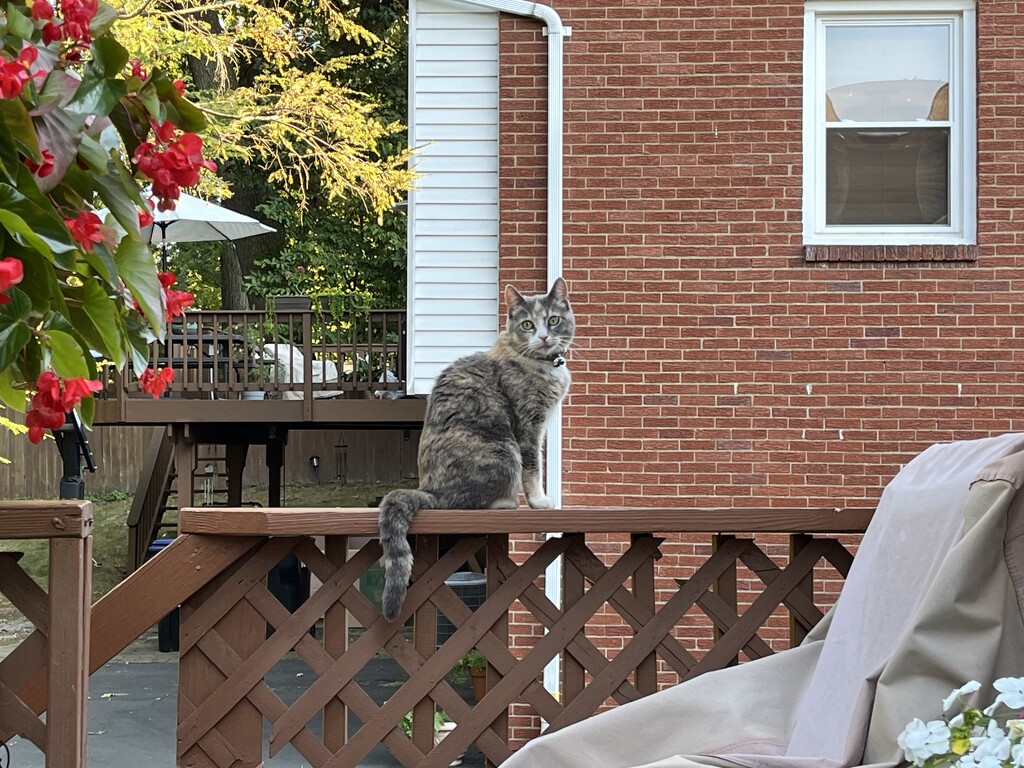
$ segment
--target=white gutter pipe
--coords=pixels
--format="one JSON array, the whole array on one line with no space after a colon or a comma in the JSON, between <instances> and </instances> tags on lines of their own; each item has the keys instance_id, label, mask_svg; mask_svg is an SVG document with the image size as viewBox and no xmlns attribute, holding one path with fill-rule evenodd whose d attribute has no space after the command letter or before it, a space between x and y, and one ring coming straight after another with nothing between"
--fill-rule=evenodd
<instances>
[{"instance_id":1,"label":"white gutter pipe","mask_svg":"<svg viewBox=\"0 0 1024 768\"><path fill-rule=\"evenodd\" d=\"M544 33L547 38L547 200L546 208L547 224L547 263L548 285L562 275L563 269L563 73L563 40L572 33L571 27L564 27L556 11L548 6L524 0L464 0L471 4L510 14L537 19L544 24ZM547 494L556 509L562 507L562 410L560 404L554 411L547 431L545 476ZM562 561L560 557L545 570L545 594L557 607L562 605ZM556 656L544 669L544 686L549 691L559 691L560 673L560 659Z\"/></svg>"}]
</instances>

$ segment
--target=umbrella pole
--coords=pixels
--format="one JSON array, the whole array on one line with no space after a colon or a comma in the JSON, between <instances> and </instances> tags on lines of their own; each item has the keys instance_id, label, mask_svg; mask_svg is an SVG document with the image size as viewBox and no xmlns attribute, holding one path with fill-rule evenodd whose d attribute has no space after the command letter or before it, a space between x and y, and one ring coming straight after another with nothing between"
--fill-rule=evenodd
<instances>
[{"instance_id":1,"label":"umbrella pole","mask_svg":"<svg viewBox=\"0 0 1024 768\"><path fill-rule=\"evenodd\" d=\"M161 272L168 272L167 242L166 237L166 231L171 221L156 221L153 223L161 229L161 240L160 244L161 258Z\"/></svg>"}]
</instances>

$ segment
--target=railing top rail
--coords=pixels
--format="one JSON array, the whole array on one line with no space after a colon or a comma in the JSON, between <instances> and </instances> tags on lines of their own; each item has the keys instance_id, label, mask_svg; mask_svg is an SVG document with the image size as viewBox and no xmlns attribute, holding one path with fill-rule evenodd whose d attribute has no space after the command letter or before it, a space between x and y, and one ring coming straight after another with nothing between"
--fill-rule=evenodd
<instances>
[{"instance_id":1,"label":"railing top rail","mask_svg":"<svg viewBox=\"0 0 1024 768\"><path fill-rule=\"evenodd\" d=\"M91 535L93 523L93 509L91 501L67 500L48 500L44 501L0 501L0 539L84 538Z\"/></svg>"},{"instance_id":2,"label":"railing top rail","mask_svg":"<svg viewBox=\"0 0 1024 768\"><path fill-rule=\"evenodd\" d=\"M616 533L620 532L737 533L806 533L835 534L864 532L873 513L872 508L654 508L603 507L545 510L522 508L515 510L423 510L413 519L410 534L469 534L571 532ZM375 536L378 531L378 510L373 508L258 508L199 507L182 509L179 516L182 533L254 536L352 535Z\"/></svg>"}]
</instances>

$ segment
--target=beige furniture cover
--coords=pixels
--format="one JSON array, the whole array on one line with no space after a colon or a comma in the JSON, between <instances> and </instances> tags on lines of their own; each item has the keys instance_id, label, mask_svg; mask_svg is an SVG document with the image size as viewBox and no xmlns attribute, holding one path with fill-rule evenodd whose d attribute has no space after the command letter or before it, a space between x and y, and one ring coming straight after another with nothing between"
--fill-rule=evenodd
<instances>
[{"instance_id":1,"label":"beige furniture cover","mask_svg":"<svg viewBox=\"0 0 1024 768\"><path fill-rule=\"evenodd\" d=\"M974 678L983 684L982 695L992 699L991 681L1004 676L1024 676L1024 627L1020 600L1024 586L1024 495L1016 493L1024 479L1024 435L1005 436L931 446L907 465L885 489L836 606L797 649L702 676L535 740L503 764L503 768L689 768L704 766L764 768L833 768L864 765L893 766L903 761L895 739L911 718L936 719L942 715L942 700L953 689Z\"/></svg>"}]
</instances>

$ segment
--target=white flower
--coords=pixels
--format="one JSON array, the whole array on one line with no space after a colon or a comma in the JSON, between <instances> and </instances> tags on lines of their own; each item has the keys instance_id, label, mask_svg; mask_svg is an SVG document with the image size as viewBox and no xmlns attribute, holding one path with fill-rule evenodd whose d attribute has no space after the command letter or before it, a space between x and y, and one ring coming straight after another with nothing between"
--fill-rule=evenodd
<instances>
[{"instance_id":1,"label":"white flower","mask_svg":"<svg viewBox=\"0 0 1024 768\"><path fill-rule=\"evenodd\" d=\"M973 753L967 753L960 758L955 764L956 768L999 768L1003 764L993 755L979 756Z\"/></svg>"},{"instance_id":2,"label":"white flower","mask_svg":"<svg viewBox=\"0 0 1024 768\"><path fill-rule=\"evenodd\" d=\"M970 738L970 742L974 748L974 757L980 763L985 757L995 757L1000 763L1009 757L1011 748L1011 742L1005 731L1001 728L995 720L990 720L984 735Z\"/></svg>"},{"instance_id":3,"label":"white flower","mask_svg":"<svg viewBox=\"0 0 1024 768\"><path fill-rule=\"evenodd\" d=\"M981 686L980 682L972 680L962 686L952 691L943 701L943 711L948 710L954 702L963 697L979 690Z\"/></svg>"},{"instance_id":4,"label":"white flower","mask_svg":"<svg viewBox=\"0 0 1024 768\"><path fill-rule=\"evenodd\" d=\"M906 760L920 767L929 758L935 755L943 754L950 751L950 729L944 721L936 720L926 723L915 717L906 727L897 739L897 744L903 751Z\"/></svg>"},{"instance_id":5,"label":"white flower","mask_svg":"<svg viewBox=\"0 0 1024 768\"><path fill-rule=\"evenodd\" d=\"M994 687L999 693L992 705L984 710L985 715L991 715L1001 703L1011 709L1024 709L1024 678L1000 678L993 683Z\"/></svg>"},{"instance_id":6,"label":"white flower","mask_svg":"<svg viewBox=\"0 0 1024 768\"><path fill-rule=\"evenodd\" d=\"M1011 763L1018 768L1024 767L1024 744L1018 743L1015 743L1011 749L1010 756Z\"/></svg>"},{"instance_id":7,"label":"white flower","mask_svg":"<svg viewBox=\"0 0 1024 768\"><path fill-rule=\"evenodd\" d=\"M1016 741L1020 741L1024 736L1024 719L1010 719L1006 721L1005 725L1008 730L1010 738Z\"/></svg>"}]
</instances>

